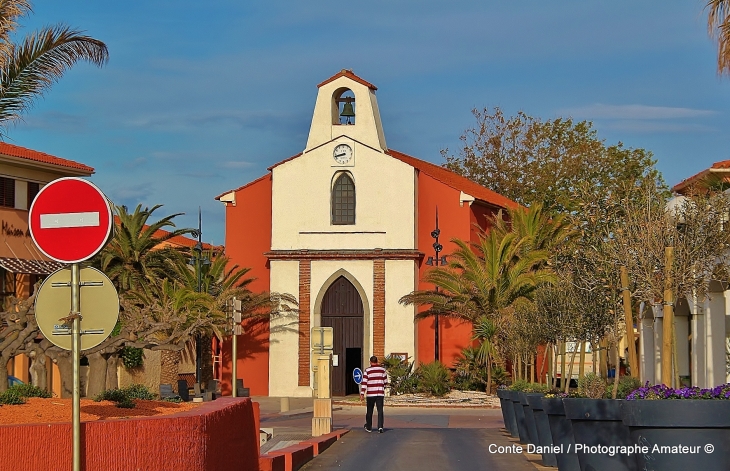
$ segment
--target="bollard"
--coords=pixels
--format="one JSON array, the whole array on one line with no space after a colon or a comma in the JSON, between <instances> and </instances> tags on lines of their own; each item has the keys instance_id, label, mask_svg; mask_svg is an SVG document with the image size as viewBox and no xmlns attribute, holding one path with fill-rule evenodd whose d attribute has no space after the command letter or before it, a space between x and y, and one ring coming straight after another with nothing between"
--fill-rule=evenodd
<instances>
[{"instance_id":1,"label":"bollard","mask_svg":"<svg viewBox=\"0 0 730 471\"><path fill-rule=\"evenodd\" d=\"M286 412L290 410L289 397L282 397L281 400L281 412Z\"/></svg>"}]
</instances>

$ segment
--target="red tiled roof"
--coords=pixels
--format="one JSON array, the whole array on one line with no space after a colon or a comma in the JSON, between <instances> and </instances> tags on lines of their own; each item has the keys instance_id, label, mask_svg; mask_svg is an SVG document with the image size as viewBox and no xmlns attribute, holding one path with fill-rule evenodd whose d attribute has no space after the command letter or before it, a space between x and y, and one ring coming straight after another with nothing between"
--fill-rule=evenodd
<instances>
[{"instance_id":1,"label":"red tiled roof","mask_svg":"<svg viewBox=\"0 0 730 471\"><path fill-rule=\"evenodd\" d=\"M184 247L194 247L198 240L181 235L176 235L163 242L168 244ZM154 234L154 238L160 239L167 236L171 233L169 231L158 229ZM210 250L218 247L207 243L203 243L203 250ZM115 224L120 224L120 220L118 216L114 216ZM143 228L145 229L149 227L149 225L144 225Z\"/></svg>"},{"instance_id":2,"label":"red tiled roof","mask_svg":"<svg viewBox=\"0 0 730 471\"><path fill-rule=\"evenodd\" d=\"M442 167L390 149L385 153L413 167L439 181L445 184L470 195L479 200L502 208L506 208L510 207L515 208L519 206L517 203L462 176Z\"/></svg>"},{"instance_id":3,"label":"red tiled roof","mask_svg":"<svg viewBox=\"0 0 730 471\"><path fill-rule=\"evenodd\" d=\"M724 161L716 162L708 169L706 169L688 178L683 180L671 189L675 192L680 193L688 187L695 183L699 183L705 181L711 184L710 180L727 180L729 175L724 175L726 170L730 173L730 160L726 160ZM723 177L712 175L715 173L719 173L723 174Z\"/></svg>"},{"instance_id":4,"label":"red tiled roof","mask_svg":"<svg viewBox=\"0 0 730 471\"><path fill-rule=\"evenodd\" d=\"M0 154L6 155L23 159L30 160L53 165L79 170L90 173L94 173L94 168L77 162L57 157L49 154L10 144L4 142L0 142Z\"/></svg>"},{"instance_id":5,"label":"red tiled roof","mask_svg":"<svg viewBox=\"0 0 730 471\"><path fill-rule=\"evenodd\" d=\"M377 87L354 74L351 70L346 69L342 69L340 72L329 78L317 85L318 89L324 85L333 81L338 78L342 77L346 77L368 87L373 90L377 90Z\"/></svg>"}]
</instances>

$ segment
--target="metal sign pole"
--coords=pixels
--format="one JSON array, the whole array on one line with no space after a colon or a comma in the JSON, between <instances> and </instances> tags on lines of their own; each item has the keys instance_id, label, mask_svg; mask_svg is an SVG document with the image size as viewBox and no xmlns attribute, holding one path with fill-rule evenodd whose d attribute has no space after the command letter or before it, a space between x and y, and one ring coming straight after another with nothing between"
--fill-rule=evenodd
<instances>
[{"instance_id":1,"label":"metal sign pole","mask_svg":"<svg viewBox=\"0 0 730 471\"><path fill-rule=\"evenodd\" d=\"M80 447L81 439L80 435L81 431L80 426L80 341L81 337L80 314L80 272L78 263L71 264L71 315L73 319L72 330L73 393L72 404L72 430L73 452L73 471L81 471Z\"/></svg>"},{"instance_id":2,"label":"metal sign pole","mask_svg":"<svg viewBox=\"0 0 730 471\"><path fill-rule=\"evenodd\" d=\"M233 397L237 397L238 392L237 389L237 336L234 329L232 337L232 393Z\"/></svg>"}]
</instances>

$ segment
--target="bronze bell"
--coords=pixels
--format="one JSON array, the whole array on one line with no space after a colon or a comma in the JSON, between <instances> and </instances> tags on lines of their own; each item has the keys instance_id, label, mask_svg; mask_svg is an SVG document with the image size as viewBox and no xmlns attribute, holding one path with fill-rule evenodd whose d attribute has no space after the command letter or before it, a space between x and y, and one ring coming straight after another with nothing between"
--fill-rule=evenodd
<instances>
[{"instance_id":1,"label":"bronze bell","mask_svg":"<svg viewBox=\"0 0 730 471\"><path fill-rule=\"evenodd\" d=\"M340 115L342 117L343 117L347 118L347 124L351 124L350 119L355 117L354 109L351 101L348 101L344 103L343 109Z\"/></svg>"}]
</instances>

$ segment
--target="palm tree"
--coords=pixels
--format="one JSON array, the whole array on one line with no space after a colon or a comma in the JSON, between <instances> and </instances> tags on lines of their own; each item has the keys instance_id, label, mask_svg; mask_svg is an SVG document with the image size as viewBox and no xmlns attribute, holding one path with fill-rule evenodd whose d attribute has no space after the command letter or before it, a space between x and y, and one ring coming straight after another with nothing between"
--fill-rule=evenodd
<instances>
[{"instance_id":1,"label":"palm tree","mask_svg":"<svg viewBox=\"0 0 730 471\"><path fill-rule=\"evenodd\" d=\"M725 73L730 74L730 0L709 0L706 7L709 11L708 18L708 26L709 34L718 41L718 73L722 74Z\"/></svg>"},{"instance_id":2,"label":"palm tree","mask_svg":"<svg viewBox=\"0 0 730 471\"><path fill-rule=\"evenodd\" d=\"M158 234L158 230L168 227L176 227L173 221L180 213L167 216L155 222L148 224L148 220L161 205L143 209L138 204L133 213L129 213L126 206L114 206L117 218L114 237L102 251L99 260L102 270L115 284L120 291L143 288L148 279L167 278L172 272L172 261L176 259L177 254L173 249L162 247L166 241L176 236L192 233L193 229L178 229Z\"/></svg>"},{"instance_id":3,"label":"palm tree","mask_svg":"<svg viewBox=\"0 0 730 471\"><path fill-rule=\"evenodd\" d=\"M452 241L459 247L452 255L448 267L437 267L425 274L424 281L439 288L432 290L418 290L402 297L399 301L403 304L413 304L431 307L415 316L419 318L437 315L445 315L474 323L483 316L496 321L518 299L531 297L532 293L542 284L555 282L555 276L551 269L542 268L549 255L546 250L523 251L523 246L529 242L528 238L518 238L516 233L512 232L503 235L496 230L480 237L479 244L472 244L456 239Z\"/></svg>"},{"instance_id":4,"label":"palm tree","mask_svg":"<svg viewBox=\"0 0 730 471\"><path fill-rule=\"evenodd\" d=\"M2 0L0 4L0 126L4 127L20 118L31 106L36 98L40 96L62 77L65 72L78 61L85 60L100 67L108 61L108 51L105 44L63 24L43 28L24 37L20 43L13 42L11 35L18 28L18 19L31 12L30 2L26 0Z\"/></svg>"},{"instance_id":5,"label":"palm tree","mask_svg":"<svg viewBox=\"0 0 730 471\"><path fill-rule=\"evenodd\" d=\"M487 382L486 391L489 395L491 393L492 375L492 366L495 360L499 358L499 353L496 340L497 328L496 324L491 320L484 316L482 316L474 323L472 339L479 342L476 358L481 363L486 365L487 373Z\"/></svg>"}]
</instances>

